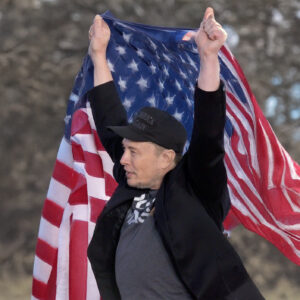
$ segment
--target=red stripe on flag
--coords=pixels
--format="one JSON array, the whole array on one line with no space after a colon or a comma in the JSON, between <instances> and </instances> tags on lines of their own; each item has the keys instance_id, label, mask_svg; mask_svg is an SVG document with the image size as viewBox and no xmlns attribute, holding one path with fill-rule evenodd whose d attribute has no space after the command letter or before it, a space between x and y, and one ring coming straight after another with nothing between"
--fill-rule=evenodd
<instances>
[{"instance_id":1,"label":"red stripe on flag","mask_svg":"<svg viewBox=\"0 0 300 300\"><path fill-rule=\"evenodd\" d=\"M82 174L78 174L77 179L77 183L76 181L75 186L72 191L69 198L69 202L71 205L80 204L88 204L88 199L87 188L86 179Z\"/></svg>"},{"instance_id":2,"label":"red stripe on flag","mask_svg":"<svg viewBox=\"0 0 300 300\"><path fill-rule=\"evenodd\" d=\"M71 142L72 148L72 152L74 161L79 162L84 162L84 155L83 150L80 144L78 144L73 141Z\"/></svg>"},{"instance_id":3,"label":"red stripe on flag","mask_svg":"<svg viewBox=\"0 0 300 300\"><path fill-rule=\"evenodd\" d=\"M88 152L85 151L84 153L85 161L86 165L85 168L88 174L95 177L103 178L104 176L103 166L101 157L97 154L95 154Z\"/></svg>"},{"instance_id":4,"label":"red stripe on flag","mask_svg":"<svg viewBox=\"0 0 300 300\"><path fill-rule=\"evenodd\" d=\"M59 182L64 185L70 188L70 190L73 186L74 182L74 170L70 167L58 160L56 160L56 161L52 177Z\"/></svg>"},{"instance_id":5,"label":"red stripe on flag","mask_svg":"<svg viewBox=\"0 0 300 300\"><path fill-rule=\"evenodd\" d=\"M46 296L42 299L49 300L56 300L56 293L57 269L57 254L53 263L53 266L50 277L48 282Z\"/></svg>"},{"instance_id":6,"label":"red stripe on flag","mask_svg":"<svg viewBox=\"0 0 300 300\"><path fill-rule=\"evenodd\" d=\"M70 237L70 246L69 269L69 299L76 300L86 300L87 288L87 258L88 236L88 222L80 221L77 220L72 222L71 226Z\"/></svg>"},{"instance_id":7,"label":"red stripe on flag","mask_svg":"<svg viewBox=\"0 0 300 300\"><path fill-rule=\"evenodd\" d=\"M118 185L117 183L111 175L105 172L104 171L105 185L105 192L107 196L111 197Z\"/></svg>"},{"instance_id":8,"label":"red stripe on flag","mask_svg":"<svg viewBox=\"0 0 300 300\"><path fill-rule=\"evenodd\" d=\"M90 198L91 212L90 218L91 222L97 223L96 222L98 217L102 211L106 203L106 201L96 198L92 197Z\"/></svg>"},{"instance_id":9,"label":"red stripe on flag","mask_svg":"<svg viewBox=\"0 0 300 300\"><path fill-rule=\"evenodd\" d=\"M258 151L257 155L260 162L261 168L264 172L264 177L268 180L268 174L271 170L271 178L273 183L277 186L281 186L281 181L283 176L283 172L286 172L285 167L285 161L284 157L277 144L277 139L273 132L270 132L268 126L270 124L262 125L258 123L257 128L257 139ZM266 186L268 186L268 182L266 182Z\"/></svg>"},{"instance_id":10,"label":"red stripe on flag","mask_svg":"<svg viewBox=\"0 0 300 300\"><path fill-rule=\"evenodd\" d=\"M64 209L60 206L54 202L46 198L42 212L42 216L49 222L57 227L59 227L60 226L63 215L63 213Z\"/></svg>"},{"instance_id":11,"label":"red stripe on flag","mask_svg":"<svg viewBox=\"0 0 300 300\"><path fill-rule=\"evenodd\" d=\"M91 128L89 123L88 116L82 109L78 110L74 113L72 122L71 133L72 136L78 133L79 134L91 134L92 132Z\"/></svg>"},{"instance_id":12,"label":"red stripe on flag","mask_svg":"<svg viewBox=\"0 0 300 300\"><path fill-rule=\"evenodd\" d=\"M47 299L45 296L47 292L47 284L44 283L34 278L33 277L32 288L32 294L35 298L40 299Z\"/></svg>"},{"instance_id":13,"label":"red stripe on flag","mask_svg":"<svg viewBox=\"0 0 300 300\"><path fill-rule=\"evenodd\" d=\"M78 144L73 141L72 144L72 149L73 157L76 162L81 162L86 164L85 167L86 170L89 175L102 178L104 177L102 160L101 157L97 154L86 151L83 150L80 144Z\"/></svg>"},{"instance_id":14,"label":"red stripe on flag","mask_svg":"<svg viewBox=\"0 0 300 300\"><path fill-rule=\"evenodd\" d=\"M52 266L53 262L55 259L57 255L57 248L54 248L50 245L44 241L39 238L38 239L36 249L36 255L43 261L47 263Z\"/></svg>"}]
</instances>

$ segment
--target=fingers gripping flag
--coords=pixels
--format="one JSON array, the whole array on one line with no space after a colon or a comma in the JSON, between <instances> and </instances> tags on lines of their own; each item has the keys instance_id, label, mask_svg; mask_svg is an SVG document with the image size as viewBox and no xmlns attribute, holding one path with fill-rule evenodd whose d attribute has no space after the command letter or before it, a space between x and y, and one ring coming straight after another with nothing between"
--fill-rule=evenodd
<instances>
[{"instance_id":1,"label":"fingers gripping flag","mask_svg":"<svg viewBox=\"0 0 300 300\"><path fill-rule=\"evenodd\" d=\"M90 107L85 96L86 92L93 87L93 65L87 55L77 76L69 99L66 118L65 134L62 140L42 213L37 243L33 274L32 299L81 300L98 300L100 297L92 271L87 258L87 247L94 230L96 219L116 187L112 174L112 163L97 135ZM293 262L300 264L300 167L289 155L280 144L258 106L240 67L225 45L219 53L222 79L226 85L227 107L227 117L224 137L226 153L225 160L228 176L228 185L233 207L223 225L228 229L239 223L273 243ZM161 28L119 21L107 12L104 17L111 30L111 38L108 48L107 58L119 94L130 120L134 112L145 106L154 106L167 111L184 124L190 139L193 122L193 95L200 64L196 45L188 39L190 29Z\"/></svg>"}]
</instances>

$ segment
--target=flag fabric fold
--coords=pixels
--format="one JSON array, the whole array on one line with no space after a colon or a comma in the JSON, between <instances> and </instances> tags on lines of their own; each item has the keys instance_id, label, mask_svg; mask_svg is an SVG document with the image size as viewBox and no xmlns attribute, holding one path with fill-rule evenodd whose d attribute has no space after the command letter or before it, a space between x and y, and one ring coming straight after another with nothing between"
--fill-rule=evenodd
<instances>
[{"instance_id":1,"label":"flag fabric fold","mask_svg":"<svg viewBox=\"0 0 300 300\"><path fill-rule=\"evenodd\" d=\"M76 78L69 100L65 120L65 133L60 146L42 213L36 249L33 274L32 299L81 300L99 300L100 296L96 284L86 253L88 244L92 236L97 218L116 187L112 172L113 165L97 135L90 107L85 95L87 91L93 87L93 64L87 55ZM296 264L300 264L300 167L282 147L260 109L240 67L228 48L224 45L219 54L221 69L221 77L226 86L227 116L224 139L226 152L225 161L228 177L228 184L232 205L231 211L224 223L225 228L229 229L240 223L248 229L260 235L272 243L285 255ZM111 30L111 38L108 48L107 58L119 94L130 120L135 112L144 106L154 106L167 111L183 123L190 137L193 124L193 95L200 64L196 44L188 39L192 29L169 28L157 27L120 21L107 12L103 15Z\"/></svg>"}]
</instances>

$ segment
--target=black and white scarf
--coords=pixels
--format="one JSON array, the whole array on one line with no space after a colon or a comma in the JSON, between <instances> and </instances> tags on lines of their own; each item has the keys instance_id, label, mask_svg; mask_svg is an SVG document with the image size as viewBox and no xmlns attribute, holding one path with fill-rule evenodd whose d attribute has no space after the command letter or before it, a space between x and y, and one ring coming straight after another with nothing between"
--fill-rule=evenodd
<instances>
[{"instance_id":1,"label":"black and white scarf","mask_svg":"<svg viewBox=\"0 0 300 300\"><path fill-rule=\"evenodd\" d=\"M149 216L151 211L154 206L157 191L151 190L150 192L134 198L133 201L132 205L127 215L126 220L127 224L132 224L143 223L148 216Z\"/></svg>"}]
</instances>

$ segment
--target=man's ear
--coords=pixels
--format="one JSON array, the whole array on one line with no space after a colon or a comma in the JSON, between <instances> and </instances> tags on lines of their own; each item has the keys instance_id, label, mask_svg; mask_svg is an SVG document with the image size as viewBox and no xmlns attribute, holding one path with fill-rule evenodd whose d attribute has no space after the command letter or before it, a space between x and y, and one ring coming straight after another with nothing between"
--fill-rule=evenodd
<instances>
[{"instance_id":1,"label":"man's ear","mask_svg":"<svg viewBox=\"0 0 300 300\"><path fill-rule=\"evenodd\" d=\"M168 168L172 166L173 167L174 162L176 155L175 151L171 149L165 149L162 154L163 160L163 168L167 169Z\"/></svg>"}]
</instances>

